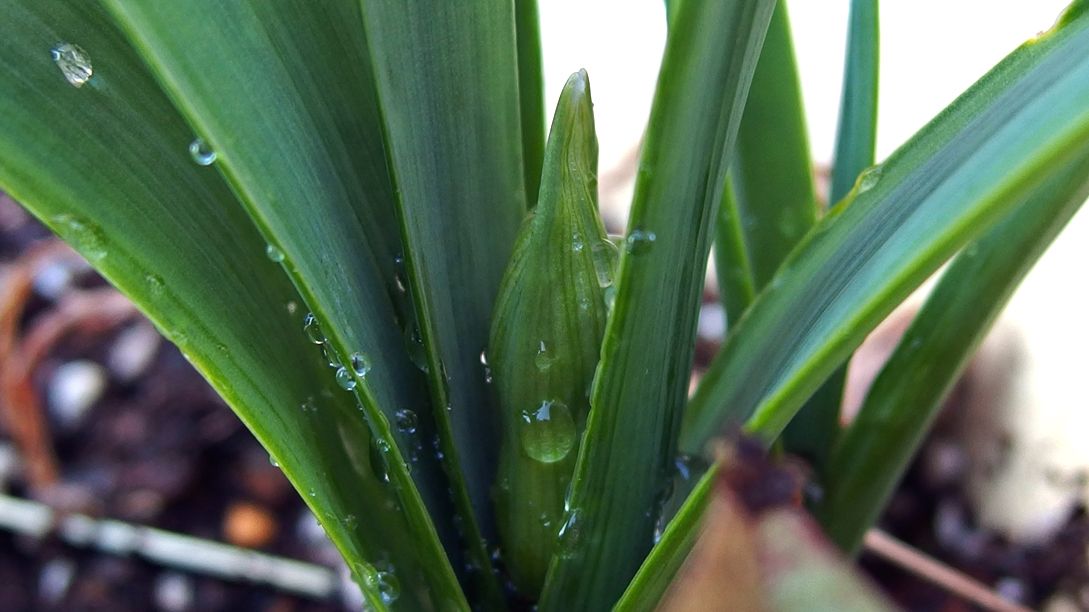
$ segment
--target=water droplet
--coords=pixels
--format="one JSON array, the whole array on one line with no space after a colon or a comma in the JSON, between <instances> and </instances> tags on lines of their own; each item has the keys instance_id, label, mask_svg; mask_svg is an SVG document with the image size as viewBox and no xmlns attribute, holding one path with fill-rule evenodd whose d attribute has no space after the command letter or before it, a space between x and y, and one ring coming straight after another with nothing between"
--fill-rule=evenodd
<instances>
[{"instance_id":1,"label":"water droplet","mask_svg":"<svg viewBox=\"0 0 1089 612\"><path fill-rule=\"evenodd\" d=\"M361 377L365 377L371 369L371 365L369 360L366 355L360 352L355 352L350 355L350 365L356 374Z\"/></svg>"},{"instance_id":2,"label":"water droplet","mask_svg":"<svg viewBox=\"0 0 1089 612\"><path fill-rule=\"evenodd\" d=\"M556 360L556 356L549 353L545 341L540 340L538 350L534 358L534 362L537 369L543 372L551 368Z\"/></svg>"},{"instance_id":3,"label":"water droplet","mask_svg":"<svg viewBox=\"0 0 1089 612\"><path fill-rule=\"evenodd\" d=\"M603 240L594 244L592 248L593 263L597 277L599 286L603 288L611 286L613 283L619 255L618 249L614 243L608 240Z\"/></svg>"},{"instance_id":4,"label":"water droplet","mask_svg":"<svg viewBox=\"0 0 1089 612\"><path fill-rule=\"evenodd\" d=\"M105 236L99 227L93 223L79 216L70 214L61 214L53 217L53 222L60 226L59 231L66 240L89 261L99 261L107 256L107 242Z\"/></svg>"},{"instance_id":5,"label":"water droplet","mask_svg":"<svg viewBox=\"0 0 1089 612\"><path fill-rule=\"evenodd\" d=\"M297 312L298 306L297 302L293 301L287 302L285 306L287 311L289 315L293 315Z\"/></svg>"},{"instance_id":6,"label":"water droplet","mask_svg":"<svg viewBox=\"0 0 1089 612\"><path fill-rule=\"evenodd\" d=\"M217 153L208 146L202 139L198 137L191 142L189 146L189 151L192 158L198 165L204 166L208 166L215 162L217 158Z\"/></svg>"},{"instance_id":7,"label":"water droplet","mask_svg":"<svg viewBox=\"0 0 1089 612\"><path fill-rule=\"evenodd\" d=\"M300 409L304 412L317 412L317 406L315 401L313 397L309 397L300 404Z\"/></svg>"},{"instance_id":8,"label":"water droplet","mask_svg":"<svg viewBox=\"0 0 1089 612\"><path fill-rule=\"evenodd\" d=\"M396 411L395 416L396 427L402 432L406 434L410 434L415 433L417 427L418 419L417 415L412 409L401 409Z\"/></svg>"},{"instance_id":9,"label":"water droplet","mask_svg":"<svg viewBox=\"0 0 1089 612\"><path fill-rule=\"evenodd\" d=\"M308 313L304 319L304 331L312 342L319 345L325 343L325 338L319 323L313 313Z\"/></svg>"},{"instance_id":10,"label":"water droplet","mask_svg":"<svg viewBox=\"0 0 1089 612\"><path fill-rule=\"evenodd\" d=\"M311 498L316 497L317 493L315 489L311 487L308 491L308 496L313 497Z\"/></svg>"},{"instance_id":11,"label":"water droplet","mask_svg":"<svg viewBox=\"0 0 1089 612\"><path fill-rule=\"evenodd\" d=\"M165 289L165 282L162 277L154 274L149 274L145 276L145 280L148 286L149 292L154 296L158 296L162 294Z\"/></svg>"},{"instance_id":12,"label":"water droplet","mask_svg":"<svg viewBox=\"0 0 1089 612\"><path fill-rule=\"evenodd\" d=\"M273 466L279 468L280 466L279 462L278 462L272 454L269 454L269 463Z\"/></svg>"},{"instance_id":13,"label":"water droplet","mask_svg":"<svg viewBox=\"0 0 1089 612\"><path fill-rule=\"evenodd\" d=\"M857 193L861 194L875 187L880 181L882 174L882 168L879 164L868 168L861 173L858 178Z\"/></svg>"},{"instance_id":14,"label":"water droplet","mask_svg":"<svg viewBox=\"0 0 1089 612\"><path fill-rule=\"evenodd\" d=\"M383 603L389 605L394 603L399 598L400 592L400 586L398 580L392 571L378 571L374 573L373 587L378 593Z\"/></svg>"},{"instance_id":15,"label":"water droplet","mask_svg":"<svg viewBox=\"0 0 1089 612\"><path fill-rule=\"evenodd\" d=\"M654 232L636 229L629 234L626 240L626 248L629 253L634 254L640 254L648 252L652 247L656 239L656 235Z\"/></svg>"},{"instance_id":16,"label":"water droplet","mask_svg":"<svg viewBox=\"0 0 1089 612\"><path fill-rule=\"evenodd\" d=\"M519 434L523 449L530 458L543 463L553 463L562 460L569 455L576 442L576 429L569 407L559 400L544 400L539 406L523 412L519 430Z\"/></svg>"},{"instance_id":17,"label":"water droplet","mask_svg":"<svg viewBox=\"0 0 1089 612\"><path fill-rule=\"evenodd\" d=\"M59 43L51 49L51 57L69 84L77 88L81 87L90 80L93 75L93 68L89 56L78 46L68 43Z\"/></svg>"},{"instance_id":18,"label":"water droplet","mask_svg":"<svg viewBox=\"0 0 1089 612\"><path fill-rule=\"evenodd\" d=\"M611 313L615 305L617 294L617 289L615 285L611 285L605 288L603 296L607 310Z\"/></svg>"},{"instance_id":19,"label":"water droplet","mask_svg":"<svg viewBox=\"0 0 1089 612\"><path fill-rule=\"evenodd\" d=\"M266 248L266 255L271 262L279 263L284 261L285 256L283 252L277 247L269 243Z\"/></svg>"},{"instance_id":20,"label":"water droplet","mask_svg":"<svg viewBox=\"0 0 1089 612\"><path fill-rule=\"evenodd\" d=\"M348 530L354 530L358 524L358 518L353 514L348 514L341 519L341 521Z\"/></svg>"},{"instance_id":21,"label":"water droplet","mask_svg":"<svg viewBox=\"0 0 1089 612\"><path fill-rule=\"evenodd\" d=\"M378 437L372 437L370 448L370 460L371 470L374 475L379 481L386 482L390 482L389 471L389 464L386 456L390 449L389 443L383 439Z\"/></svg>"},{"instance_id":22,"label":"water droplet","mask_svg":"<svg viewBox=\"0 0 1089 612\"><path fill-rule=\"evenodd\" d=\"M568 510L566 519L563 524L558 533L558 545L557 552L561 557L568 558L575 556L581 539L581 534L584 529L580 509Z\"/></svg>"},{"instance_id":23,"label":"water droplet","mask_svg":"<svg viewBox=\"0 0 1089 612\"><path fill-rule=\"evenodd\" d=\"M426 350L425 350L418 326L414 325L405 328L404 333L404 338L407 351L411 362L421 371L425 373L429 372Z\"/></svg>"},{"instance_id":24,"label":"water droplet","mask_svg":"<svg viewBox=\"0 0 1089 612\"><path fill-rule=\"evenodd\" d=\"M343 365L340 361L335 352L329 344L322 344L321 347L322 353L329 367L335 369L339 368Z\"/></svg>"},{"instance_id":25,"label":"water droplet","mask_svg":"<svg viewBox=\"0 0 1089 612\"><path fill-rule=\"evenodd\" d=\"M335 376L337 384L346 391L351 391L356 387L357 383L347 368L342 366L337 369Z\"/></svg>"},{"instance_id":26,"label":"water droplet","mask_svg":"<svg viewBox=\"0 0 1089 612\"><path fill-rule=\"evenodd\" d=\"M571 236L572 240L572 249L575 253L580 252L584 249L584 243L581 234L577 232L573 232Z\"/></svg>"}]
</instances>

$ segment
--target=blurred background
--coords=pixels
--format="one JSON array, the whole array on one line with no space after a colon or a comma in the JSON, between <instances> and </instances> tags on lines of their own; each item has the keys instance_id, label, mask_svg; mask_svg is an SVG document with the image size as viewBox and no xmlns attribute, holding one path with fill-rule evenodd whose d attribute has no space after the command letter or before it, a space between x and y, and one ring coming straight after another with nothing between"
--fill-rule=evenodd
<instances>
[{"instance_id":1,"label":"blurred background","mask_svg":"<svg viewBox=\"0 0 1089 612\"><path fill-rule=\"evenodd\" d=\"M0 194L0 511L0 610L216 610L334 610L359 608L360 600L325 535L263 450L179 354L124 300L7 197ZM1081 269L1089 246L1089 213L1081 212L1027 280L953 396L881 523L882 528L1011 601L1051 610L1089 610L1088 522L1085 516L1089 470L1089 446L1080 442L1089 428L1084 376L1089 304ZM883 159L1012 49L1052 24L1066 3L1062 0L919 0L883 3L881 10L881 70L877 157ZM592 83L601 155L601 205L613 231L623 231L643 126L647 118L666 32L661 0L540 0L548 113L569 73L586 67ZM849 1L788 0L816 173L832 163ZM862 563L883 588L910 609L970 610L974 607L923 580L911 570L865 554ZM867 342L853 363L847 403L857 400L922 298L921 291ZM721 343L726 326L710 283L700 327L699 361L705 363Z\"/></svg>"}]
</instances>

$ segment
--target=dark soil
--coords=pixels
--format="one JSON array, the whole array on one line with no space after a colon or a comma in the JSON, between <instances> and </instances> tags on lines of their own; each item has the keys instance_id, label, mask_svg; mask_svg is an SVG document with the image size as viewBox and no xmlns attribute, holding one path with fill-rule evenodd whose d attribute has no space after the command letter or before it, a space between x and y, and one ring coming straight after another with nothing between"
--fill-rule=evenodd
<instances>
[{"instance_id":1,"label":"dark soil","mask_svg":"<svg viewBox=\"0 0 1089 612\"><path fill-rule=\"evenodd\" d=\"M76 359L104 365L106 388L86 413L76 416L59 414L42 401L58 466L59 484L34 488L23 473L0 483L0 490L14 496L36 499L65 509L257 548L265 552L335 567L337 558L299 498L251 435L172 346L163 341L138 376L125 379L109 369L111 351L124 333L147 323L137 317L104 332L65 335L33 369L33 386L43 400L59 367ZM337 597L325 602L289 595L271 588L226 581L154 565L146 561L68 546L54 537L39 541L0 530L0 610L340 610L347 606ZM1028 605L1037 606L1059 591L1070 593L1074 601L1083 601L1089 524L1085 513L1078 513L1051 543L1032 548L1015 547L975 528L960 490L960 476L954 473L936 479L923 459L912 468L880 524L890 533ZM898 603L911 610L969 610L973 607L899 568L865 555L861 564ZM50 234L0 194L0 266L12 263ZM57 298L34 293L27 302L20 326L26 328L54 308ZM923 454L956 451L956 442L934 435ZM91 287L104 284L91 272L81 272L72 286ZM0 445L15 446L0 412ZM698 359L703 362L714 349L701 342Z\"/></svg>"}]
</instances>

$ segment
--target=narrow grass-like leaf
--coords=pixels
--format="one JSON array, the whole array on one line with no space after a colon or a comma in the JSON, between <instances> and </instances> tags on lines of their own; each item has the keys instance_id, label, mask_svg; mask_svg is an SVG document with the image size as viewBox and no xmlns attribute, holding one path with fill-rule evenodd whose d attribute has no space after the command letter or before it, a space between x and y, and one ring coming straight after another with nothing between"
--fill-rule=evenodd
<instances>
[{"instance_id":1,"label":"narrow grass-like leaf","mask_svg":"<svg viewBox=\"0 0 1089 612\"><path fill-rule=\"evenodd\" d=\"M98 4L2 0L0 7L0 110L5 118L0 134L0 184L82 252L113 283L132 298L184 352L265 445L314 512L363 583L371 605L382 610L390 603L412 609L467 607L450 566L430 526L421 527L399 493L386 479L385 438L373 441L354 397L337 388L331 374L301 329L305 305L278 265L266 258L266 244L215 168L201 167L189 156L192 131Z\"/></svg>"},{"instance_id":2,"label":"narrow grass-like leaf","mask_svg":"<svg viewBox=\"0 0 1089 612\"><path fill-rule=\"evenodd\" d=\"M756 69L738 133L735 160L731 168L731 180L738 213L730 218L739 226L738 231L726 233L716 238L724 241L740 234L748 263L757 292L769 281L787 255L816 221L817 210L800 88L786 6L780 1L774 11ZM727 313L737 315L730 321L735 323L741 313Z\"/></svg>"},{"instance_id":3,"label":"narrow grass-like leaf","mask_svg":"<svg viewBox=\"0 0 1089 612\"><path fill-rule=\"evenodd\" d=\"M502 424L499 471L495 493L504 564L515 586L528 598L538 597L555 546L556 534L563 520L565 498L589 409L589 393L606 321L605 287L611 283L617 258L616 246L608 239L597 210L597 144L589 82L584 71L571 75L560 97L547 146L540 198L532 216L523 225L497 301L488 351Z\"/></svg>"},{"instance_id":4,"label":"narrow grass-like leaf","mask_svg":"<svg viewBox=\"0 0 1089 612\"><path fill-rule=\"evenodd\" d=\"M830 185L829 203L833 204L846 196L860 173L874 163L879 73L878 0L853 0L850 11L844 80L834 161ZM811 397L783 432L784 446L791 452L808 457L818 471L823 471L824 463L840 429L839 421L847 370L846 363L837 369Z\"/></svg>"},{"instance_id":5,"label":"narrow grass-like leaf","mask_svg":"<svg viewBox=\"0 0 1089 612\"><path fill-rule=\"evenodd\" d=\"M540 31L537 0L515 0L515 17L518 54L519 94L521 114L524 177L527 201L530 207L535 204L540 186L545 142L545 116Z\"/></svg>"},{"instance_id":6,"label":"narrow grass-like leaf","mask_svg":"<svg viewBox=\"0 0 1089 612\"><path fill-rule=\"evenodd\" d=\"M542 597L541 610L602 609L615 603L650 548L659 509L668 493L675 437L687 391L703 277L710 248L712 226L748 88L774 2L717 0L681 3L674 29L687 35L669 37L640 165L627 240L620 265L615 306L611 314L592 391L592 410L578 459L558 554L554 558Z\"/></svg>"},{"instance_id":7,"label":"narrow grass-like leaf","mask_svg":"<svg viewBox=\"0 0 1089 612\"><path fill-rule=\"evenodd\" d=\"M494 301L526 207L519 94L518 52L512 1L482 0L472 2L369 0L362 3L395 185L406 261L426 360L445 463L463 519L464 540L487 600L498 601L500 594L481 535L493 536L490 488L495 476L498 440L497 421L480 358L486 347Z\"/></svg>"},{"instance_id":8,"label":"narrow grass-like leaf","mask_svg":"<svg viewBox=\"0 0 1089 612\"><path fill-rule=\"evenodd\" d=\"M830 187L829 202L834 204L847 195L861 171L873 164L876 134L879 69L879 23L878 0L851 0L844 78Z\"/></svg>"},{"instance_id":9,"label":"narrow grass-like leaf","mask_svg":"<svg viewBox=\"0 0 1089 612\"><path fill-rule=\"evenodd\" d=\"M978 236L1088 147L1089 138L1089 20L1076 11L1051 32L1037 38L1015 51L882 165L860 176L856 189L809 233L733 332L690 403L680 441L685 452L699 452L706 440L727 424L748 421L746 428L769 441L777 437L804 401L879 321L958 248Z\"/></svg>"},{"instance_id":10,"label":"narrow grass-like leaf","mask_svg":"<svg viewBox=\"0 0 1089 612\"><path fill-rule=\"evenodd\" d=\"M954 260L870 388L861 409L836 445L827 470L825 494L818 506L818 514L829 536L845 550L856 553L868 528L875 522L950 390L1022 278L1089 195L1089 156L1077 159L978 241L968 245Z\"/></svg>"},{"instance_id":11,"label":"narrow grass-like leaf","mask_svg":"<svg viewBox=\"0 0 1089 612\"><path fill-rule=\"evenodd\" d=\"M615 607L613 612L651 612L656 609L663 596L671 585L677 573L687 558L700 533L700 526L718 474L717 466L713 466L704 473L688 497L682 510L672 518Z\"/></svg>"}]
</instances>

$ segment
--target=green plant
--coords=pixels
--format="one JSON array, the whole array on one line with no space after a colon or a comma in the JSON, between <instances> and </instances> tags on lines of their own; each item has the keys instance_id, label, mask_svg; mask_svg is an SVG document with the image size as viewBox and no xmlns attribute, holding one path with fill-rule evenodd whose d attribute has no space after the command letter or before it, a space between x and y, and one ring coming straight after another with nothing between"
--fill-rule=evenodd
<instances>
[{"instance_id":1,"label":"green plant","mask_svg":"<svg viewBox=\"0 0 1089 612\"><path fill-rule=\"evenodd\" d=\"M1078 0L1049 31L1016 50L881 165L871 167L876 106L876 1L855 0L831 209L817 210L786 15L772 0L711 0L668 3L671 29L639 168L629 229L615 271L595 209L596 153L588 80L578 73L567 85L546 147L534 0L189 0L0 0L0 185L70 243L149 315L232 406L314 510L375 609L503 609L508 603L490 554L495 545L522 595L545 609L653 609L694 542L717 466L690 482L673 474L677 453L697 458L730 425L812 459L828 495L814 509L837 544L853 551L901 473L943 395L1019 279L1089 193L1089 16ZM952 264L850 426L838 425L839 370L866 334L924 279L950 258ZM700 294L713 239L730 327L728 339L690 401L687 396ZM676 509L653 552L663 508ZM503 477L521 487L516 497L504 489Z\"/></svg>"}]
</instances>

